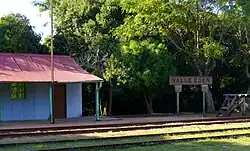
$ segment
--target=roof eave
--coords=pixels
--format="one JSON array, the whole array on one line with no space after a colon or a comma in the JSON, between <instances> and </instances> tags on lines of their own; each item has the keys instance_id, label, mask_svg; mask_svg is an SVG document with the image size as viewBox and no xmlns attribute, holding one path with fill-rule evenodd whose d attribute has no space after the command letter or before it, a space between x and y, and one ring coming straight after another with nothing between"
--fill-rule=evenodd
<instances>
[{"instance_id":1,"label":"roof eave","mask_svg":"<svg viewBox=\"0 0 250 151\"><path fill-rule=\"evenodd\" d=\"M79 81L56 81L54 82L61 83L93 83L100 82L104 82L104 80L100 79L102 80L93 80Z\"/></svg>"},{"instance_id":2,"label":"roof eave","mask_svg":"<svg viewBox=\"0 0 250 151\"><path fill-rule=\"evenodd\" d=\"M92 80L78 81L80 80L72 81L74 80L70 81L54 81L56 83L93 83L100 82L104 82L104 80L102 79L98 79L100 80ZM17 82L32 83L51 83L52 81L25 81L19 80L21 81L0 81L0 83L10 83Z\"/></svg>"}]
</instances>

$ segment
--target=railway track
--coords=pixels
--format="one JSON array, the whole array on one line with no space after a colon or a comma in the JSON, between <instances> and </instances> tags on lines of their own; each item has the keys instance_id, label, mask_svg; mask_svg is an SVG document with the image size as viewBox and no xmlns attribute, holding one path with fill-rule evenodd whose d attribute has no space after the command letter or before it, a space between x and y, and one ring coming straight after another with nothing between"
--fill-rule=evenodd
<instances>
[{"instance_id":1,"label":"railway track","mask_svg":"<svg viewBox=\"0 0 250 151\"><path fill-rule=\"evenodd\" d=\"M234 120L208 121L195 122L191 123L186 122L182 123L165 123L167 122L160 124L158 123L154 124L150 123L141 124L126 126L122 125L111 127L106 127L88 128L82 127L84 128L79 127L75 128L75 127L67 129L48 129L36 130L38 129L27 131L22 131L12 130L8 131L4 130L5 131L0 130L0 139L9 138L15 138L27 136L41 136L56 135L77 134L99 133L110 132L130 131L139 130L159 129L164 128L170 128L186 126L201 125L212 125L216 124L235 123L241 123L250 122L250 119L236 119Z\"/></svg>"},{"instance_id":2,"label":"railway track","mask_svg":"<svg viewBox=\"0 0 250 151\"><path fill-rule=\"evenodd\" d=\"M89 150L100 149L109 148L107 149L116 148L123 148L134 147L152 145L158 145L163 144L180 142L191 141L199 140L212 139L217 139L230 138L234 138L246 136L250 136L250 133L246 133L242 134L224 135L205 136L190 138L183 138L167 140L146 141L141 142L123 143L112 144L98 145L90 146L76 147L64 148L46 149L42 149L37 151L77 151L82 150L80 151Z\"/></svg>"},{"instance_id":3,"label":"railway track","mask_svg":"<svg viewBox=\"0 0 250 151\"><path fill-rule=\"evenodd\" d=\"M188 141L205 139L210 138L224 138L231 137L250 136L250 126L243 127L239 127L219 129L208 129L196 131L174 132L163 133L153 134L135 135L125 136L114 136L102 138L92 137L87 138L83 138L73 139L75 138L64 140L48 140L40 142L30 142L12 143L0 144L0 148L18 146L28 145L45 144L57 144L85 142L96 142L94 141L101 142L95 145L86 145L80 146L76 145L69 148L65 146L60 146L63 148L53 148L47 149L46 147L39 151L57 151L61 150L64 151L87 150L103 148L118 148L138 146L153 145L159 144L172 143L184 141ZM243 118L241 119L234 119L214 120L210 121L206 120L204 121L197 121L189 122L185 121L182 123L169 123L165 122L159 123L144 123L136 124L120 125L112 127L105 126L105 127L86 127L78 129L70 128L72 129L43 129L40 131L18 131L16 130L7 132L0 130L0 139L11 138L16 138L20 137L27 136L31 138L34 136L60 135L73 134L100 133L112 131L114 132L123 131L144 130L162 128L179 127L183 126L202 125L224 124L227 123L239 123L250 122L250 119ZM202 136L190 138L183 138L165 139L156 140L152 139L148 140L148 138L156 138L167 136L176 136L202 134L209 133L224 132L227 131L241 131L240 135L236 133L234 134L220 135L206 136ZM147 141L126 142L118 141L121 140L130 140L128 139L140 140L142 138L146 138ZM102 144L106 141L111 142L116 142L118 143ZM35 148L31 150L36 150Z\"/></svg>"},{"instance_id":4,"label":"railway track","mask_svg":"<svg viewBox=\"0 0 250 151\"><path fill-rule=\"evenodd\" d=\"M120 148L127 147L140 146L151 145L162 144L179 142L188 141L199 140L211 138L215 138L220 139L222 138L246 136L250 136L250 127L243 127L239 128L234 128L220 129L206 130L196 131L176 132L167 133L155 134L140 135L134 136L123 136L117 137L97 138L86 139L70 140L53 141L41 142L28 143L14 144L10 144L0 145L0 147L4 147L22 145L40 144L53 143L53 144L58 143L83 142L81 141L101 141L116 140L120 140L136 138L149 137L160 137L167 136L184 135L199 134L210 133L223 132L230 131L243 130L247 130L246 132L242 133L240 133L221 135L201 136L189 138L182 138L166 139L147 141L141 141L126 143L103 144L95 145L80 146L67 148L57 148L43 149L38 151L68 151L83 150L87 150L105 148Z\"/></svg>"},{"instance_id":5,"label":"railway track","mask_svg":"<svg viewBox=\"0 0 250 151\"><path fill-rule=\"evenodd\" d=\"M219 132L230 131L249 130L249 134L250 132L250 126L247 127L238 127L232 128L214 129L208 129L196 131L194 130L190 131L174 132L159 133L153 134L134 135L119 136L103 137L92 137L80 139L73 139L59 140L35 142L28 142L16 143L12 143L0 144L0 147L15 145L24 145L37 144L56 143L69 143L73 142L90 141L104 141L111 140L128 139L148 137L158 137L169 136L186 135L195 134L212 133Z\"/></svg>"}]
</instances>

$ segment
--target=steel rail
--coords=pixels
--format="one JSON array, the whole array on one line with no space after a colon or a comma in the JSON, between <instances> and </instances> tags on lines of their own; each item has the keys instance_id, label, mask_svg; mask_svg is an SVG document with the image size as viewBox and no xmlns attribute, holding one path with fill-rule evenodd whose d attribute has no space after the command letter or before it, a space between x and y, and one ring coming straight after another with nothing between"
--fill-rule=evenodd
<instances>
[{"instance_id":1,"label":"steel rail","mask_svg":"<svg viewBox=\"0 0 250 151\"><path fill-rule=\"evenodd\" d=\"M154 129L167 128L180 127L184 126L201 125L212 125L216 124L235 123L241 123L250 122L250 120L232 120L230 121L218 121L195 123L183 123L171 125L150 125L131 127L117 127L90 129L72 129L60 131L61 130L47 131L40 131L20 132L15 132L17 131L11 132L1 132L0 130L0 139L9 138L15 138L27 136L40 136L57 135L76 134L98 133L111 132L127 131L140 130L145 130Z\"/></svg>"},{"instance_id":2,"label":"steel rail","mask_svg":"<svg viewBox=\"0 0 250 151\"><path fill-rule=\"evenodd\" d=\"M0 144L0 147L3 147L17 145L25 145L38 144L55 143L69 143L73 142L90 141L100 141L100 140L104 141L111 140L128 139L134 138L149 137L156 137L169 136L180 135L197 134L209 133L222 132L228 131L245 130L250 130L250 127L238 127L234 128L216 129L210 129L212 130L206 129L208 130L192 131L176 132L172 132L153 134L133 135L127 136L109 137L99 138L101 137L86 138L80 139L62 140L55 140L36 142L28 142L16 143L12 143ZM246 134L250 134L250 131L249 133Z\"/></svg>"}]
</instances>

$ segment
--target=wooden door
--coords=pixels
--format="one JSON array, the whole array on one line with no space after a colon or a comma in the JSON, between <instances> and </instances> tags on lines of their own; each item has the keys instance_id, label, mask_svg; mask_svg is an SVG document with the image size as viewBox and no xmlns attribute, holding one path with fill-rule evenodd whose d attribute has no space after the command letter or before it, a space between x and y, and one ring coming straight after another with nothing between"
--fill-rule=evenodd
<instances>
[{"instance_id":1,"label":"wooden door","mask_svg":"<svg viewBox=\"0 0 250 151\"><path fill-rule=\"evenodd\" d=\"M58 119L66 118L66 84L55 84L54 87L54 110L55 118Z\"/></svg>"}]
</instances>

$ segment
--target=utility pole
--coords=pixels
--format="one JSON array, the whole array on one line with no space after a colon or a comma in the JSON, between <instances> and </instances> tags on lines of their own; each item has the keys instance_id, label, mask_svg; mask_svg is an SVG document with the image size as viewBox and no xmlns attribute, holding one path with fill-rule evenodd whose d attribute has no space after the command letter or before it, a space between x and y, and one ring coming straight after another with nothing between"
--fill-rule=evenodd
<instances>
[{"instance_id":1,"label":"utility pole","mask_svg":"<svg viewBox=\"0 0 250 151\"><path fill-rule=\"evenodd\" d=\"M50 123L53 124L55 123L54 108L54 63L53 48L53 5L54 1L52 0L50 0L50 9L51 25L51 85L50 90L51 88L50 93L51 108L51 112Z\"/></svg>"}]
</instances>

